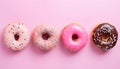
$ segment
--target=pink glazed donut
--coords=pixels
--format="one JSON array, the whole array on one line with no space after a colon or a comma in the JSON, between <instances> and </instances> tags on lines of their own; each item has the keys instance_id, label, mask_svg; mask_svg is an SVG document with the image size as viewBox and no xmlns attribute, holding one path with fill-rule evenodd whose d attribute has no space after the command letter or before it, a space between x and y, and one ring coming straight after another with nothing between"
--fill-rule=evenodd
<instances>
[{"instance_id":1,"label":"pink glazed donut","mask_svg":"<svg viewBox=\"0 0 120 69\"><path fill-rule=\"evenodd\" d=\"M79 50L85 46L88 40L88 36L85 30L84 29L84 28L77 24L71 24L67 26L63 29L61 36L61 38L64 44L65 48L67 48L69 50L74 52Z\"/></svg>"},{"instance_id":2,"label":"pink glazed donut","mask_svg":"<svg viewBox=\"0 0 120 69\"><path fill-rule=\"evenodd\" d=\"M21 50L26 47L28 43L30 40L30 35L27 28L26 27L23 23L13 22L15 23L11 23L6 26L4 30L3 37L4 42L7 46L9 48L12 50L16 50L14 51L18 50Z\"/></svg>"}]
</instances>

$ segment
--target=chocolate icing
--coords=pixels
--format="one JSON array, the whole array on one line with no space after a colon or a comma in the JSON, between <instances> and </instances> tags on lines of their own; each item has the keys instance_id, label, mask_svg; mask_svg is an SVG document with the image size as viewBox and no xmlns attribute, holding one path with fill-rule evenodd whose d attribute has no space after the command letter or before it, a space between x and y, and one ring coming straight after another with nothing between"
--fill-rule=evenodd
<instances>
[{"instance_id":1,"label":"chocolate icing","mask_svg":"<svg viewBox=\"0 0 120 69\"><path fill-rule=\"evenodd\" d=\"M92 38L94 43L97 45L95 46L97 46L103 50L107 51L109 49L113 48L116 44L118 37L118 33L115 27L108 23L103 23L99 25L94 29Z\"/></svg>"}]
</instances>

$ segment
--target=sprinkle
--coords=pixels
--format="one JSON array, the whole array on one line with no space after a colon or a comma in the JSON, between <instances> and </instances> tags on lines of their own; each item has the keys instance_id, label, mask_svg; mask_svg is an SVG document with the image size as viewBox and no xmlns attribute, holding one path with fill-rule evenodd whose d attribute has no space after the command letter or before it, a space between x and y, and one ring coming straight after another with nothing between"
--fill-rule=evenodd
<instances>
[{"instance_id":1,"label":"sprinkle","mask_svg":"<svg viewBox=\"0 0 120 69\"><path fill-rule=\"evenodd\" d=\"M15 49L18 49L18 47L15 47Z\"/></svg>"},{"instance_id":2,"label":"sprinkle","mask_svg":"<svg viewBox=\"0 0 120 69\"><path fill-rule=\"evenodd\" d=\"M18 25L18 30L20 28Z\"/></svg>"},{"instance_id":3,"label":"sprinkle","mask_svg":"<svg viewBox=\"0 0 120 69\"><path fill-rule=\"evenodd\" d=\"M15 25L12 26L15 27Z\"/></svg>"},{"instance_id":4,"label":"sprinkle","mask_svg":"<svg viewBox=\"0 0 120 69\"><path fill-rule=\"evenodd\" d=\"M10 29L13 30L13 28Z\"/></svg>"},{"instance_id":5,"label":"sprinkle","mask_svg":"<svg viewBox=\"0 0 120 69\"><path fill-rule=\"evenodd\" d=\"M14 45L14 43L11 44Z\"/></svg>"},{"instance_id":6,"label":"sprinkle","mask_svg":"<svg viewBox=\"0 0 120 69\"><path fill-rule=\"evenodd\" d=\"M18 23L19 25L21 24L19 23Z\"/></svg>"},{"instance_id":7,"label":"sprinkle","mask_svg":"<svg viewBox=\"0 0 120 69\"><path fill-rule=\"evenodd\" d=\"M12 32L13 34L15 33L13 32Z\"/></svg>"}]
</instances>

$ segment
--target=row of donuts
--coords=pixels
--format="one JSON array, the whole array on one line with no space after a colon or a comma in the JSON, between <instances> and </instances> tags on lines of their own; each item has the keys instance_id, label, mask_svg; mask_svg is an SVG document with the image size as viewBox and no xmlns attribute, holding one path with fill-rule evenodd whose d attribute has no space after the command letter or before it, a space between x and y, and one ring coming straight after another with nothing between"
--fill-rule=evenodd
<instances>
[{"instance_id":1,"label":"row of donuts","mask_svg":"<svg viewBox=\"0 0 120 69\"><path fill-rule=\"evenodd\" d=\"M26 27L23 23L15 22L13 23L11 23L6 26L3 32L3 40L6 46L12 50L16 50L15 51L24 49L26 47L30 40L30 35L27 28ZM70 24L64 27L61 33L60 38L65 48L73 52L79 51L82 48L87 44L88 40L88 35L84 28L78 24L74 23L73 23L71 24ZM100 24L93 30L91 40L92 38L92 42L96 45L97 48L102 50L105 51L106 51L112 48L116 45L118 38L118 33L115 27L115 26L112 25L108 23L102 23ZM56 46L58 42L59 38L58 34L53 26L43 24L38 26L33 30L32 38L34 45L42 50L50 50Z\"/></svg>"}]
</instances>

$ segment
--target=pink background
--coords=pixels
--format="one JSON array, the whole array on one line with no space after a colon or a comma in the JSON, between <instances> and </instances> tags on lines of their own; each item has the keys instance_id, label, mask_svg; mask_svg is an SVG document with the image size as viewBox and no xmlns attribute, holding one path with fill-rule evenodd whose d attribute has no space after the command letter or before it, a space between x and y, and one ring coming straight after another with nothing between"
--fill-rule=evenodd
<instances>
[{"instance_id":1,"label":"pink background","mask_svg":"<svg viewBox=\"0 0 120 69\"><path fill-rule=\"evenodd\" d=\"M115 47L109 51L105 53L102 52L96 49L91 42L90 35L91 32L96 25L103 22L108 22L115 26L117 29L119 34L120 32L120 24L119 26L120 20L120 0L0 0L0 69L120 69L120 42L119 38L118 41ZM44 23L54 25L56 30L57 29L59 34L60 34L62 29L68 24L74 22L80 23L86 30L89 36L89 40L86 46L78 52L76 53L71 53L67 51L63 47L60 40L57 46L55 48L48 52L43 52L39 49L35 48L31 40L27 47L23 50L19 52L14 52L10 50L3 44L2 37L2 33L5 26L11 22L21 22L25 24L28 28L30 32L30 34L32 34L32 30L38 25Z\"/></svg>"}]
</instances>

